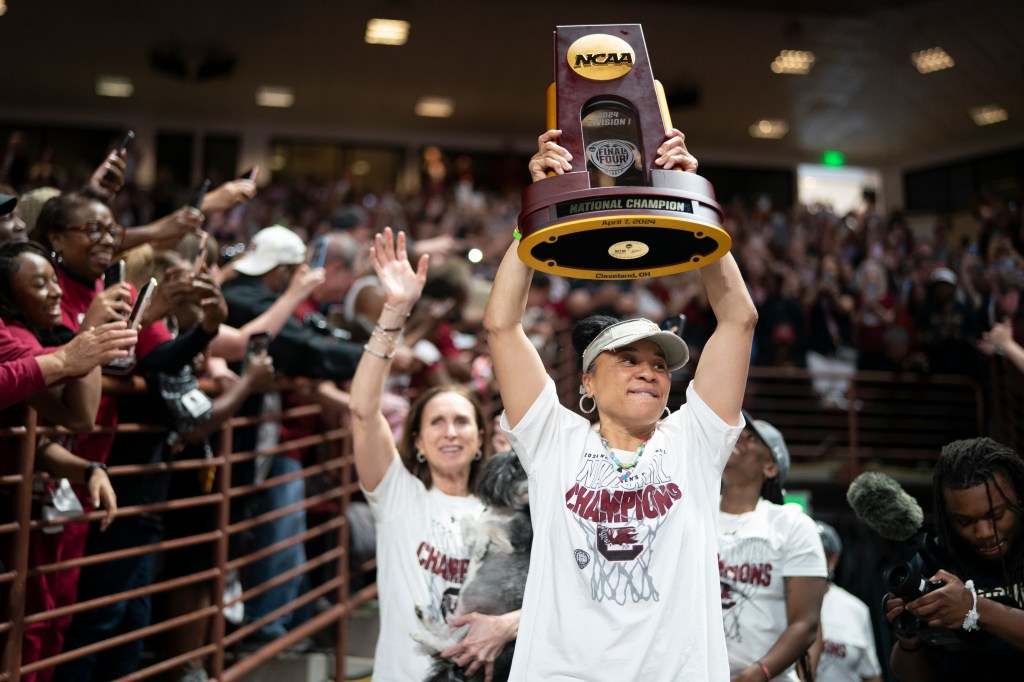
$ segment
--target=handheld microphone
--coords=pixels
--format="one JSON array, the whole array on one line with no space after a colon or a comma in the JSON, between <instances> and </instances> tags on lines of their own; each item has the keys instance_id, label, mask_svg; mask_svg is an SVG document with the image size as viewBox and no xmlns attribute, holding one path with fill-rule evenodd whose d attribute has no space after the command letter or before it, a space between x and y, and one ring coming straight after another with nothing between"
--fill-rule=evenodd
<instances>
[{"instance_id":1,"label":"handheld microphone","mask_svg":"<svg viewBox=\"0 0 1024 682\"><path fill-rule=\"evenodd\" d=\"M847 500L857 517L883 538L896 541L905 541L917 534L923 523L923 512L918 502L901 487L898 482L888 475L876 472L867 472L858 476L849 487L847 494Z\"/></svg>"}]
</instances>

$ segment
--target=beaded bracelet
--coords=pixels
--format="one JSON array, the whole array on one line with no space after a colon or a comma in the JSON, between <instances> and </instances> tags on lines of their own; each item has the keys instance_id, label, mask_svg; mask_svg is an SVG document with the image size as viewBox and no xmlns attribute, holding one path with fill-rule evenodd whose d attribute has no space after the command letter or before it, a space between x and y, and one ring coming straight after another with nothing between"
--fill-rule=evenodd
<instances>
[{"instance_id":1,"label":"beaded bracelet","mask_svg":"<svg viewBox=\"0 0 1024 682\"><path fill-rule=\"evenodd\" d=\"M375 328L371 333L371 338L377 338L387 345L392 347L396 345L397 341L397 334L393 337L388 335L388 333Z\"/></svg>"},{"instance_id":2,"label":"beaded bracelet","mask_svg":"<svg viewBox=\"0 0 1024 682\"><path fill-rule=\"evenodd\" d=\"M377 351L371 348L370 348L368 344L364 344L363 350L368 353L375 357L379 358L383 360L390 360L394 358L395 353L392 351L390 354Z\"/></svg>"},{"instance_id":3,"label":"beaded bracelet","mask_svg":"<svg viewBox=\"0 0 1024 682\"><path fill-rule=\"evenodd\" d=\"M962 626L964 630L970 632L980 630L978 623L979 615L977 608L978 597L974 582L973 580L967 580L964 587L969 590L973 599L972 607L965 616Z\"/></svg>"},{"instance_id":4,"label":"beaded bracelet","mask_svg":"<svg viewBox=\"0 0 1024 682\"><path fill-rule=\"evenodd\" d=\"M397 314L402 315L407 318L412 314L409 312L402 313L401 311L394 307L386 303L384 303L382 307L384 310L392 312Z\"/></svg>"},{"instance_id":5,"label":"beaded bracelet","mask_svg":"<svg viewBox=\"0 0 1024 682\"><path fill-rule=\"evenodd\" d=\"M772 677L769 669L763 661L759 660L757 664L765 675L767 681L770 681Z\"/></svg>"}]
</instances>

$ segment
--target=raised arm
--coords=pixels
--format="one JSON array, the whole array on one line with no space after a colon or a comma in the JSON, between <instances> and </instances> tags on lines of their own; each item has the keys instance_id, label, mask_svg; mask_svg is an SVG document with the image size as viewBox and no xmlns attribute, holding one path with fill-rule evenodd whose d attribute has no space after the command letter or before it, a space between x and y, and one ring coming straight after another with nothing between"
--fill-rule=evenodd
<instances>
[{"instance_id":1,"label":"raised arm","mask_svg":"<svg viewBox=\"0 0 1024 682\"><path fill-rule=\"evenodd\" d=\"M231 362L238 361L244 356L248 339L254 333L268 331L273 339L293 314L296 307L309 296L313 289L324 281L324 269L310 269L303 264L292 278L287 289L270 308L238 329L222 323L218 336L210 343L209 350L212 355L222 357Z\"/></svg>"},{"instance_id":2,"label":"raised arm","mask_svg":"<svg viewBox=\"0 0 1024 682\"><path fill-rule=\"evenodd\" d=\"M357 367L351 386L351 410L356 471L363 488L369 491L375 490L392 462L396 447L390 427L381 410L382 397L398 338L412 307L420 297L426 278L429 256L422 255L414 272L408 259L405 235L401 232L394 238L391 228L385 228L384 234L375 236L375 246L371 250L371 263L385 293L385 303L373 332Z\"/></svg>"},{"instance_id":3,"label":"raised arm","mask_svg":"<svg viewBox=\"0 0 1024 682\"><path fill-rule=\"evenodd\" d=\"M204 221L204 217L201 212L190 206L183 206L174 212L145 225L128 228L124 231L121 243L117 247L117 251L125 251L145 243L151 243L154 249L173 248L187 234L201 234Z\"/></svg>"},{"instance_id":4,"label":"raised arm","mask_svg":"<svg viewBox=\"0 0 1024 682\"><path fill-rule=\"evenodd\" d=\"M720 418L731 424L738 424L746 384L754 330L758 315L733 256L729 253L719 260L699 270L718 324L704 348L694 378L694 387L701 398Z\"/></svg>"},{"instance_id":5,"label":"raised arm","mask_svg":"<svg viewBox=\"0 0 1024 682\"><path fill-rule=\"evenodd\" d=\"M1019 371L1024 372L1024 348L1014 340L1011 320L1007 319L994 325L990 331L984 333L983 338L992 344L995 349L1006 357Z\"/></svg>"},{"instance_id":6,"label":"raised arm","mask_svg":"<svg viewBox=\"0 0 1024 682\"><path fill-rule=\"evenodd\" d=\"M518 242L513 241L500 264L485 311L483 323L504 408L510 425L514 426L522 419L541 392L547 380L547 374L541 358L522 327L522 316L525 308L533 271L520 260L517 254ZM550 171L560 175L571 169L571 154L555 143L561 131L549 130L538 138L538 151L531 159L529 169L534 182L543 180Z\"/></svg>"},{"instance_id":7,"label":"raised arm","mask_svg":"<svg viewBox=\"0 0 1024 682\"><path fill-rule=\"evenodd\" d=\"M514 427L525 415L542 391L548 376L540 356L523 329L522 320L533 271L520 260L517 253L518 242L514 241L506 252L495 278L485 311L483 325L486 332L495 375L509 424Z\"/></svg>"}]
</instances>

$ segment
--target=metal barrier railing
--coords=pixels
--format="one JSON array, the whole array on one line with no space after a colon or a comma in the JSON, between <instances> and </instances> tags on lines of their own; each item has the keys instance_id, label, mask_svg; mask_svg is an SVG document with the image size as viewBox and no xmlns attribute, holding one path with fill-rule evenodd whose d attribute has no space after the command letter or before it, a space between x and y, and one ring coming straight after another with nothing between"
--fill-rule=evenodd
<instances>
[{"instance_id":1,"label":"metal barrier railing","mask_svg":"<svg viewBox=\"0 0 1024 682\"><path fill-rule=\"evenodd\" d=\"M346 513L351 497L357 492L348 430L336 424L321 433L285 441L262 451L232 452L233 433L238 428L323 414L320 406L306 405L259 417L238 417L228 420L220 431L220 448L215 457L148 464L111 466L108 473L115 488L125 475L195 470L212 466L217 468L217 487L205 495L119 508L116 522L144 514L166 514L193 508L208 508L217 521L214 529L183 537L37 566L29 566L30 532L48 526L102 519L106 511L95 511L76 518L48 521L32 517L32 480L46 476L33 474L36 437L68 432L38 425L34 411L26 408L24 425L0 430L9 454L17 453L18 473L0 477L0 483L11 490L11 518L0 520L0 535L9 547L9 570L0 573L0 588L8 588L0 628L0 636L6 637L0 681L18 682L24 676L137 640L208 620L210 636L203 646L148 665L123 679L146 680L197 657L206 657L210 679L228 682L239 679L295 643L326 628L333 628L336 679L344 679L347 613L376 595L374 585L349 595L348 532ZM148 626L21 666L22 636L25 626L71 616L133 598L159 595L174 589L209 581L213 583L211 604L192 613L154 622ZM215 557L209 569L37 613L25 613L26 581L31 577L174 549L208 547L212 544ZM242 569L285 548L333 535L333 547L229 600L225 600L227 572ZM230 538L272 520L323 504L335 505L337 514L300 534L247 554L231 555ZM329 476L338 484L281 509L274 509L256 517L232 521L231 501L293 480L307 480L315 476ZM224 609L238 602L246 602L300 575L310 575L319 568L330 576L285 605L253 621L232 629L226 621ZM315 446L327 449L325 460L258 483L232 485L232 467L262 456ZM314 602L326 596L330 605L281 637L266 643L243 658L228 659L227 651L265 624ZM140 424L120 424L113 433L140 433L167 430L163 426ZM373 570L373 561L358 568L358 572Z\"/></svg>"}]
</instances>

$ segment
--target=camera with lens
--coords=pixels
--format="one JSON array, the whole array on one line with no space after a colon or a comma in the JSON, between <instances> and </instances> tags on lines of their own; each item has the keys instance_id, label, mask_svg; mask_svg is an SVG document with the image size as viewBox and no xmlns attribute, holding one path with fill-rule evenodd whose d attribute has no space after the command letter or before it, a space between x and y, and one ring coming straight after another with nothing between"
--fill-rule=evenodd
<instances>
[{"instance_id":1,"label":"camera with lens","mask_svg":"<svg viewBox=\"0 0 1024 682\"><path fill-rule=\"evenodd\" d=\"M906 603L913 601L945 585L943 581L931 581L916 567L910 561L899 561L886 568L883 574L883 580L888 590ZM930 646L940 646L950 650L963 650L969 646L962 633L946 628L932 627L905 609L890 623L895 634L906 636L917 636Z\"/></svg>"}]
</instances>

